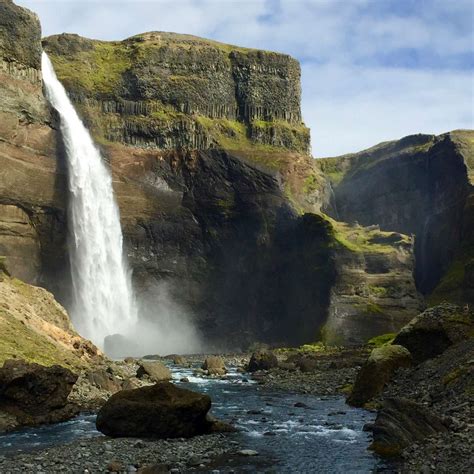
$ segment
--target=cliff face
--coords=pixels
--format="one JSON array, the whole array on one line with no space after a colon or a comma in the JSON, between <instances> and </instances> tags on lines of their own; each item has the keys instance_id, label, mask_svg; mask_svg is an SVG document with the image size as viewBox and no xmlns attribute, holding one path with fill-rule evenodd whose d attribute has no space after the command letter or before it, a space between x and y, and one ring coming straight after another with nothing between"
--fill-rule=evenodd
<instances>
[{"instance_id":1,"label":"cliff face","mask_svg":"<svg viewBox=\"0 0 474 474\"><path fill-rule=\"evenodd\" d=\"M469 214L469 199L473 189L471 183L473 161L474 131L456 131L441 136L421 135L410 136L398 141L385 143L356 154L321 160L321 166L333 182L336 211L332 211L337 218L349 222L358 222L364 225L378 224L383 229L415 235L416 275L417 286L424 294L430 294L451 265L461 247L471 247L469 233L465 228L471 225L473 216Z\"/></svg>"},{"instance_id":2,"label":"cliff face","mask_svg":"<svg viewBox=\"0 0 474 474\"><path fill-rule=\"evenodd\" d=\"M105 139L148 148L171 149L181 148L206 149L219 145L240 149L254 145L279 146L306 153L309 148L309 130L302 124L300 105L300 67L297 61L286 55L237 47L187 35L159 32L153 32L135 36L120 42L103 42L66 34L47 38L43 42L59 76L75 101Z\"/></svg>"},{"instance_id":3,"label":"cliff face","mask_svg":"<svg viewBox=\"0 0 474 474\"><path fill-rule=\"evenodd\" d=\"M308 155L309 132L301 121L299 63L286 55L240 48L190 36L167 33L146 33L121 42L101 42L66 34L42 40L58 74L111 168L115 193L119 204L126 248L138 294L154 306L164 294L191 314L207 340L220 342L227 350L255 341L297 344L323 338L336 343L361 343L372 335L401 327L408 316L416 314L419 302L412 280L411 238L404 236L391 237L378 229L344 225L319 214L322 207L334 209L330 186L318 164ZM3 59L0 104L0 159L3 172L0 176L0 254L6 255L11 273L51 289L62 302L68 303L67 224L67 201L65 163L55 115L49 109L41 92L39 25L35 16L9 2L2 4Z\"/></svg>"},{"instance_id":4,"label":"cliff face","mask_svg":"<svg viewBox=\"0 0 474 474\"><path fill-rule=\"evenodd\" d=\"M27 281L54 286L53 279L60 277L58 273L65 263L62 259L65 235L64 214L66 199L65 187L57 168L56 147L56 135L52 125L51 113L42 93L40 64L41 54L41 30L37 16L7 0L0 3L0 160L1 164L0 181L0 255L7 255L7 265L15 275Z\"/></svg>"}]
</instances>

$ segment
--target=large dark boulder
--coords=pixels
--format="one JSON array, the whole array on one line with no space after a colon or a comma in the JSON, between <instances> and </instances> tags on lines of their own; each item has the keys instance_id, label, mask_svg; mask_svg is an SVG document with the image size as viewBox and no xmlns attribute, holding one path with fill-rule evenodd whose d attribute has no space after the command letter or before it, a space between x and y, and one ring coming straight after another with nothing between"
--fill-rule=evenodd
<instances>
[{"instance_id":1,"label":"large dark boulder","mask_svg":"<svg viewBox=\"0 0 474 474\"><path fill-rule=\"evenodd\" d=\"M79 413L76 405L68 403L67 399L78 377L69 370L57 365L47 367L32 363L28 363L22 360L6 360L0 371L0 411L5 412L15 417L18 425L36 425L44 423L52 423L66 420Z\"/></svg>"},{"instance_id":2,"label":"large dark boulder","mask_svg":"<svg viewBox=\"0 0 474 474\"><path fill-rule=\"evenodd\" d=\"M397 345L388 345L374 349L367 360L358 373L356 379L352 392L347 400L348 404L359 407L368 402L381 393L386 383L390 380L397 369L403 367L408 367L412 365L412 358L410 352L404 347Z\"/></svg>"},{"instance_id":3,"label":"large dark boulder","mask_svg":"<svg viewBox=\"0 0 474 474\"><path fill-rule=\"evenodd\" d=\"M468 311L456 305L445 303L428 309L413 319L410 323L403 327L392 343L406 347L411 353L415 362L419 363L443 353L447 348L456 343L467 339L474 336L474 323L473 314Z\"/></svg>"},{"instance_id":4,"label":"large dark boulder","mask_svg":"<svg viewBox=\"0 0 474 474\"><path fill-rule=\"evenodd\" d=\"M260 370L269 370L273 368L278 367L278 360L274 353L270 351L259 351L254 353L253 353L250 359L247 369L250 372L254 372Z\"/></svg>"},{"instance_id":5,"label":"large dark boulder","mask_svg":"<svg viewBox=\"0 0 474 474\"><path fill-rule=\"evenodd\" d=\"M420 441L429 436L448 430L449 423L433 413L425 407L417 403L407 399L401 398L390 398L385 400L382 408L379 412L372 428L373 434L373 441L371 448L378 454L382 456L396 456L400 454L403 449L416 442Z\"/></svg>"},{"instance_id":6,"label":"large dark boulder","mask_svg":"<svg viewBox=\"0 0 474 474\"><path fill-rule=\"evenodd\" d=\"M108 436L117 437L143 437L166 438L189 437L210 432L212 428L212 424L206 416L211 406L211 400L209 396L183 389L167 382L163 382L152 386L144 387L133 390L124 390L113 395L98 412L96 423L97 429Z\"/></svg>"}]
</instances>

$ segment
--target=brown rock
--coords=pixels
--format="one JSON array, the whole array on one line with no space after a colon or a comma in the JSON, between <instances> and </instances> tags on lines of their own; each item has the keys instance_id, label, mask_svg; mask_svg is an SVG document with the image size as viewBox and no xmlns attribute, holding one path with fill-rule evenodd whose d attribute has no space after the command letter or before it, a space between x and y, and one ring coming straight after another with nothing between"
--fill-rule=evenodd
<instances>
[{"instance_id":1,"label":"brown rock","mask_svg":"<svg viewBox=\"0 0 474 474\"><path fill-rule=\"evenodd\" d=\"M396 370L401 367L409 367L412 363L412 358L410 353L406 348L396 345L387 345L373 350L366 362L361 368L357 376L352 392L346 402L354 406L362 406L369 401L382 392L385 385L391 378Z\"/></svg>"},{"instance_id":2,"label":"brown rock","mask_svg":"<svg viewBox=\"0 0 474 474\"><path fill-rule=\"evenodd\" d=\"M270 351L259 351L254 353L253 353L250 359L247 369L250 372L254 372L260 370L268 370L274 368L278 366L278 360L276 356Z\"/></svg>"},{"instance_id":3,"label":"brown rock","mask_svg":"<svg viewBox=\"0 0 474 474\"><path fill-rule=\"evenodd\" d=\"M211 424L206 417L212 403L208 396L180 388L168 382L163 382L155 385L132 390L124 390L113 395L99 411L96 422L97 429L108 436L119 437L145 437L166 438L189 437L210 432Z\"/></svg>"},{"instance_id":4,"label":"brown rock","mask_svg":"<svg viewBox=\"0 0 474 474\"><path fill-rule=\"evenodd\" d=\"M46 367L32 363L28 363L22 360L7 360L0 370L0 410L16 417L18 423L22 425L35 425L43 423L51 423L66 420L77 414L78 410L76 406L66 401L78 377L69 370L59 366Z\"/></svg>"},{"instance_id":5,"label":"brown rock","mask_svg":"<svg viewBox=\"0 0 474 474\"><path fill-rule=\"evenodd\" d=\"M443 353L447 348L456 343L474 336L474 315L460 307L452 304L445 303L428 309L421 313L405 326L401 330L392 343L406 347L411 352L415 362L419 363Z\"/></svg>"},{"instance_id":6,"label":"brown rock","mask_svg":"<svg viewBox=\"0 0 474 474\"><path fill-rule=\"evenodd\" d=\"M158 382L167 380L171 380L172 376L170 370L162 363L158 361L148 362L150 361L141 361L137 373L137 378L143 378L146 374L153 381Z\"/></svg>"},{"instance_id":7,"label":"brown rock","mask_svg":"<svg viewBox=\"0 0 474 474\"><path fill-rule=\"evenodd\" d=\"M225 375L227 371L226 369L224 360L220 357L216 356L208 356L205 360L202 366L202 370L207 370L209 375Z\"/></svg>"},{"instance_id":8,"label":"brown rock","mask_svg":"<svg viewBox=\"0 0 474 474\"><path fill-rule=\"evenodd\" d=\"M447 431L448 425L444 420L432 413L425 407L408 399L400 398L389 398L384 401L384 405L378 414L375 423L371 428L374 438L371 448L378 454L384 456L395 456L400 454L402 450L415 442L421 441L425 438L440 432Z\"/></svg>"}]
</instances>

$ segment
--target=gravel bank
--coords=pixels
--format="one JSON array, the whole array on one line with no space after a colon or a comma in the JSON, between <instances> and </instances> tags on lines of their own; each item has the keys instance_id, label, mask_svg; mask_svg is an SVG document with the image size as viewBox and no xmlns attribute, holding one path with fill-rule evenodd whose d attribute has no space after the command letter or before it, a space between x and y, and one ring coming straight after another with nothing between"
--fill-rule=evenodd
<instances>
[{"instance_id":1,"label":"gravel bank","mask_svg":"<svg viewBox=\"0 0 474 474\"><path fill-rule=\"evenodd\" d=\"M99 473L114 472L127 473L140 472L144 473L173 472L186 472L190 470L203 469L217 458L227 454L235 453L239 450L237 441L233 440L231 435L214 434L214 435L199 436L189 439L163 440L145 440L126 438L115 439L103 437L84 440L77 443L59 446L26 454L21 454L6 458L0 457L0 470L1 474L18 473L33 473L37 474L62 473ZM150 466L154 466L154 470L147 470Z\"/></svg>"}]
</instances>

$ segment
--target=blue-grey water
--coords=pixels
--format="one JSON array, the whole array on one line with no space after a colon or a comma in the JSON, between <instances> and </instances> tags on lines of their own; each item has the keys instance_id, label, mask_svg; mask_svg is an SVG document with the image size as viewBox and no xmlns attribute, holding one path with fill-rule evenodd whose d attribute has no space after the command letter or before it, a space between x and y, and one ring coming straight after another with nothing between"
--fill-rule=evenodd
<instances>
[{"instance_id":1,"label":"blue-grey water","mask_svg":"<svg viewBox=\"0 0 474 474\"><path fill-rule=\"evenodd\" d=\"M379 465L377 458L367 449L370 442L370 434L363 431L363 424L373 421L375 415L364 410L348 407L342 397L320 397L267 390L234 371L230 373L228 380L206 379L192 376L192 369L172 368L174 380L181 386L208 394L212 400L212 413L215 417L231 423L240 429L239 433L230 435L243 448L257 451L260 455L253 457L237 457L231 462L236 472L276 472L365 473L375 471ZM7 455L64 444L88 437L101 436L95 429L95 415L83 415L64 423L21 430L0 436L0 453ZM188 377L189 382L180 382L181 377ZM296 408L295 404L305 404Z\"/></svg>"}]
</instances>

